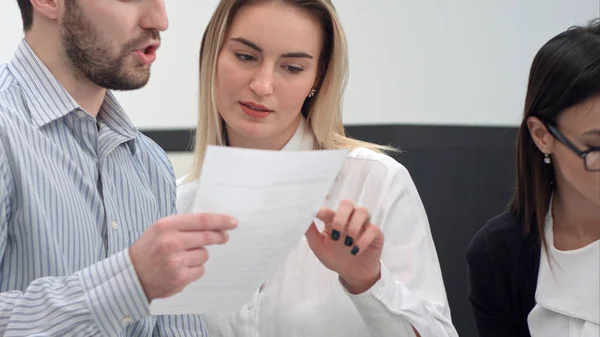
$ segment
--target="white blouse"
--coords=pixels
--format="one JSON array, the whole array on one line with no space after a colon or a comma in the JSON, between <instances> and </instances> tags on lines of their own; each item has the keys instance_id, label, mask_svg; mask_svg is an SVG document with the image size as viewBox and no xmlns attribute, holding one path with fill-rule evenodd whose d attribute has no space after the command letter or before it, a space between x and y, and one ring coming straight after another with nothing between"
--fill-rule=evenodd
<instances>
[{"instance_id":1,"label":"white blouse","mask_svg":"<svg viewBox=\"0 0 600 337\"><path fill-rule=\"evenodd\" d=\"M340 200L347 199L370 210L373 223L380 225L385 235L385 245L381 262L381 278L370 290L358 295L349 294L338 280L338 275L324 267L315 256L303 237L276 274L259 289L243 308L231 314L206 314L204 319L211 337L408 337L415 336L411 324L424 337L458 337L453 326L437 255L424 208L416 188L406 169L392 158L364 148L358 148L350 151L324 203L326 207L336 209ZM303 122L283 150L313 150L313 135ZM194 182L178 186L178 212L190 212L197 186ZM324 224L316 222L320 230Z\"/></svg>"},{"instance_id":2,"label":"white blouse","mask_svg":"<svg viewBox=\"0 0 600 337\"><path fill-rule=\"evenodd\" d=\"M600 332L599 324L600 320L600 241L596 241L582 248L568 251L561 251L555 248L554 243L552 214L550 210L546 218L545 233L548 244L548 254L542 249L537 287L535 297L536 305L528 317L528 325L532 337L600 337Z\"/></svg>"}]
</instances>

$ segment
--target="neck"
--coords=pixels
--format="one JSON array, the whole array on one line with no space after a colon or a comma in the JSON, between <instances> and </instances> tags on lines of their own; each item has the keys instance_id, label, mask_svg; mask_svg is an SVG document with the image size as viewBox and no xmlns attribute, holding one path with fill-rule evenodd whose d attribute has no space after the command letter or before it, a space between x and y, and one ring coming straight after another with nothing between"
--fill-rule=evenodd
<instances>
[{"instance_id":1,"label":"neck","mask_svg":"<svg viewBox=\"0 0 600 337\"><path fill-rule=\"evenodd\" d=\"M43 26L39 28L34 33L33 29L26 33L25 39L31 48L40 60L77 103L80 106L89 114L96 117L103 102L106 94L106 89L96 85L78 73L68 62L66 56L60 47L62 45L59 32L55 30L54 34L49 31L53 28L47 28L46 32L41 34Z\"/></svg>"},{"instance_id":2,"label":"neck","mask_svg":"<svg viewBox=\"0 0 600 337\"><path fill-rule=\"evenodd\" d=\"M291 125L280 133L267 138L255 139L248 138L235 132L228 126L227 129L228 144L232 147L247 148L267 150L281 150L289 141L293 136L297 129L302 119L300 115Z\"/></svg>"},{"instance_id":3,"label":"neck","mask_svg":"<svg viewBox=\"0 0 600 337\"><path fill-rule=\"evenodd\" d=\"M552 201L552 212L556 242L562 242L563 248L577 249L585 246L595 241L600 239L600 211L597 206L580 194L575 191L570 191L568 188L562 189L558 185Z\"/></svg>"}]
</instances>

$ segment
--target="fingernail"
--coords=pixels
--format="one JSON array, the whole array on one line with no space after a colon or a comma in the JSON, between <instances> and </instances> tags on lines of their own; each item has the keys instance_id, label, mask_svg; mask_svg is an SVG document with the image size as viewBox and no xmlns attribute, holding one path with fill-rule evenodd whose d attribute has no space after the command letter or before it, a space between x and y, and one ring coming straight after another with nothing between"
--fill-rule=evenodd
<instances>
[{"instance_id":1,"label":"fingernail","mask_svg":"<svg viewBox=\"0 0 600 337\"><path fill-rule=\"evenodd\" d=\"M340 236L340 232L336 230L333 230L331 236L334 241L335 241L339 240Z\"/></svg>"},{"instance_id":2,"label":"fingernail","mask_svg":"<svg viewBox=\"0 0 600 337\"><path fill-rule=\"evenodd\" d=\"M355 255L359 252L359 248L358 246L354 246L352 250L351 249L351 254L354 255Z\"/></svg>"},{"instance_id":3,"label":"fingernail","mask_svg":"<svg viewBox=\"0 0 600 337\"><path fill-rule=\"evenodd\" d=\"M345 240L345 245L349 247L353 245L354 241L352 237L348 236L347 236Z\"/></svg>"},{"instance_id":4,"label":"fingernail","mask_svg":"<svg viewBox=\"0 0 600 337\"><path fill-rule=\"evenodd\" d=\"M237 226L237 219L233 218L230 218L230 225L233 226Z\"/></svg>"}]
</instances>

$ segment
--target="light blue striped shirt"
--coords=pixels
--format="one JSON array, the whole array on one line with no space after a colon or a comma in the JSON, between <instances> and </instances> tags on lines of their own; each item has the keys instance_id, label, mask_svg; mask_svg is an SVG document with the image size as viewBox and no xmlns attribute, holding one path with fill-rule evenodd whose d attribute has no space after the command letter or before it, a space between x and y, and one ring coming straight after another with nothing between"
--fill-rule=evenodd
<instances>
[{"instance_id":1,"label":"light blue striped shirt","mask_svg":"<svg viewBox=\"0 0 600 337\"><path fill-rule=\"evenodd\" d=\"M37 57L24 39L11 62L0 66L0 336L207 336L199 316L150 316L149 305L129 256L128 247L155 221L174 212L176 187L172 168L165 154L156 144L136 130L112 94L108 91L97 119L84 112Z\"/></svg>"}]
</instances>

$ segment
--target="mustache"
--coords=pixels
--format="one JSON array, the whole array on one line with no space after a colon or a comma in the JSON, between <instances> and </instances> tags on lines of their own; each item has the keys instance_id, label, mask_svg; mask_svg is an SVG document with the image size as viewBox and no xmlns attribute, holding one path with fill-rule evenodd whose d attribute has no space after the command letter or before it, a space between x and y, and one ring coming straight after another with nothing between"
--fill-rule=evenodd
<instances>
[{"instance_id":1,"label":"mustache","mask_svg":"<svg viewBox=\"0 0 600 337\"><path fill-rule=\"evenodd\" d=\"M156 41L160 42L161 40L160 32L155 29L150 29L143 32L140 36L125 44L123 48L123 52L126 53L131 50L136 48L150 41Z\"/></svg>"}]
</instances>

